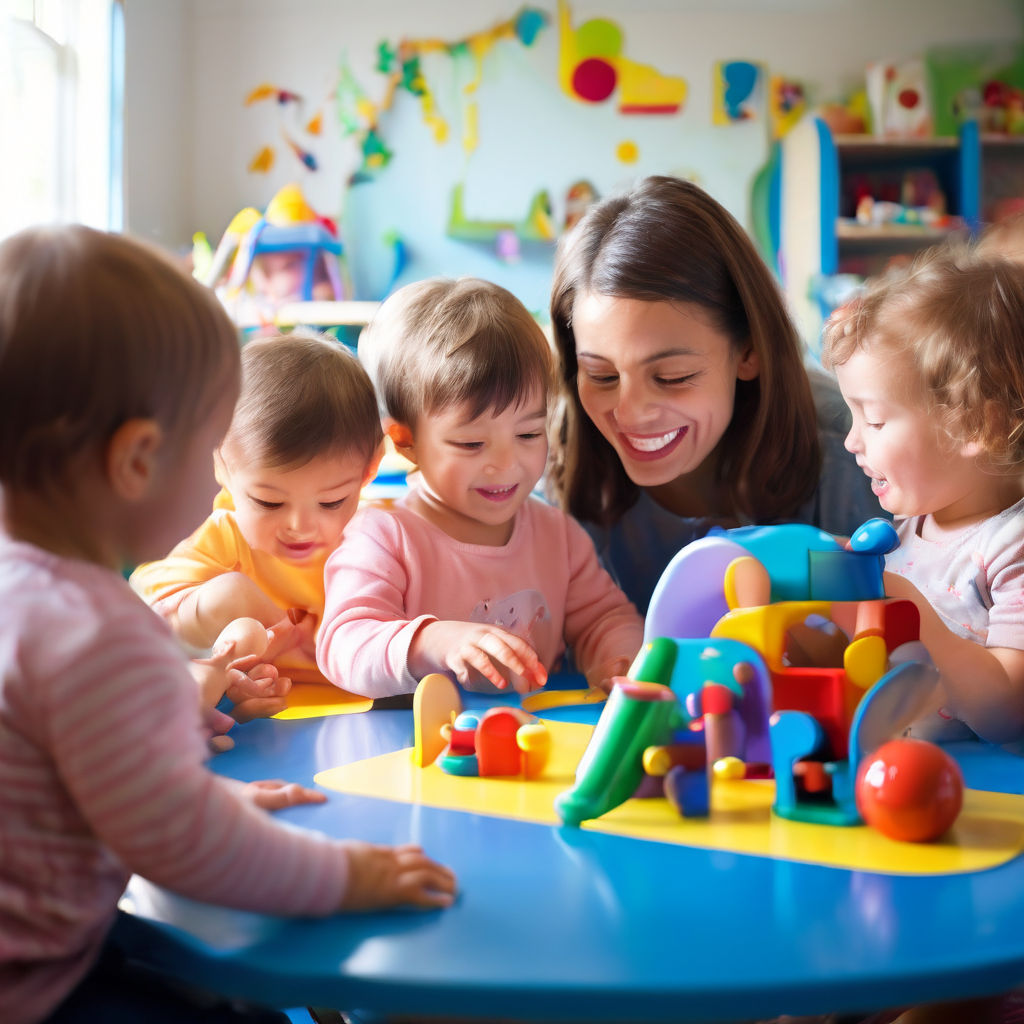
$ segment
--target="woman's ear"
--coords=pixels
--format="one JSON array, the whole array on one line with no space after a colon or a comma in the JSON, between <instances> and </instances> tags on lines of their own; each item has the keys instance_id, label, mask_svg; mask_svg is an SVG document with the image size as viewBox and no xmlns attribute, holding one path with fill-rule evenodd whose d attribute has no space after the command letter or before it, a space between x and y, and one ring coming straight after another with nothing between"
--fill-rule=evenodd
<instances>
[{"instance_id":1,"label":"woman's ear","mask_svg":"<svg viewBox=\"0 0 1024 1024\"><path fill-rule=\"evenodd\" d=\"M105 455L105 468L110 485L117 495L127 501L138 501L147 495L157 473L157 457L164 440L163 430L154 419L132 418L121 424L107 443Z\"/></svg>"},{"instance_id":2,"label":"woman's ear","mask_svg":"<svg viewBox=\"0 0 1024 1024\"><path fill-rule=\"evenodd\" d=\"M753 345L748 343L742 352L741 357L737 365L736 374L738 379L746 381L752 380L759 376L760 372L760 359Z\"/></svg>"}]
</instances>

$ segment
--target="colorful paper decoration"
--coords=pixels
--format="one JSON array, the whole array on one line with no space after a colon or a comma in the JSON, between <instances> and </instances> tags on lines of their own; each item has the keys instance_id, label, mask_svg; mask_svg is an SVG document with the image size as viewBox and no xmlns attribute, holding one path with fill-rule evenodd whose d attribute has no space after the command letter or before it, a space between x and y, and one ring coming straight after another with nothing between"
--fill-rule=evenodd
<instances>
[{"instance_id":1,"label":"colorful paper decoration","mask_svg":"<svg viewBox=\"0 0 1024 1024\"><path fill-rule=\"evenodd\" d=\"M682 78L666 75L651 66L634 62L623 55L624 38L621 28L612 21L602 18L591 19L573 30L569 6L566 0L559 0L559 81L564 93L584 103L605 103L618 89L618 111L624 114L672 114L681 109L687 94L687 82Z\"/></svg>"},{"instance_id":2,"label":"colorful paper decoration","mask_svg":"<svg viewBox=\"0 0 1024 1024\"><path fill-rule=\"evenodd\" d=\"M728 125L757 118L762 102L762 73L759 64L747 61L717 62L714 67L714 81L713 124Z\"/></svg>"},{"instance_id":3,"label":"colorful paper decoration","mask_svg":"<svg viewBox=\"0 0 1024 1024\"><path fill-rule=\"evenodd\" d=\"M807 99L802 84L774 74L770 79L769 92L769 112L773 139L780 139L791 129L807 110Z\"/></svg>"},{"instance_id":4,"label":"colorful paper decoration","mask_svg":"<svg viewBox=\"0 0 1024 1024\"><path fill-rule=\"evenodd\" d=\"M460 90L462 105L460 113L462 147L468 156L477 148L479 108L473 97L482 78L484 60L499 42L514 41L531 47L550 18L542 9L523 7L517 15L488 29L452 42L429 38L400 41L393 45L385 40L379 44L376 69L388 77L383 97L379 102L372 102L347 65L343 63L336 91L338 115L343 134L357 137L362 147L363 163L357 174L365 178L389 161L391 154L380 136L380 116L390 108L399 89L418 98L422 116L438 145L447 142L450 124L440 111L422 68L422 58L431 54L445 54L457 63L456 73L466 79Z\"/></svg>"},{"instance_id":5,"label":"colorful paper decoration","mask_svg":"<svg viewBox=\"0 0 1024 1024\"><path fill-rule=\"evenodd\" d=\"M243 102L247 106L273 99L282 111L281 134L287 147L301 164L312 171L317 170L318 163L313 153L302 145L294 135L300 133L319 135L322 115L319 111L302 124L304 100L299 93L265 82L252 89ZM264 145L251 160L247 168L250 173L266 173L273 167L276 157L273 147ZM287 122L290 118L298 128L293 127L290 132Z\"/></svg>"},{"instance_id":6,"label":"colorful paper decoration","mask_svg":"<svg viewBox=\"0 0 1024 1024\"><path fill-rule=\"evenodd\" d=\"M631 164L636 162L639 156L639 149L635 142L631 140L624 140L617 145L616 150L616 157L621 163Z\"/></svg>"},{"instance_id":7,"label":"colorful paper decoration","mask_svg":"<svg viewBox=\"0 0 1024 1024\"><path fill-rule=\"evenodd\" d=\"M462 182L453 187L451 210L446 233L449 237L469 241L497 241L503 235L513 233L519 240L549 242L556 238L549 195L545 190L538 191L534 196L527 212L521 221L470 219L465 214Z\"/></svg>"}]
</instances>

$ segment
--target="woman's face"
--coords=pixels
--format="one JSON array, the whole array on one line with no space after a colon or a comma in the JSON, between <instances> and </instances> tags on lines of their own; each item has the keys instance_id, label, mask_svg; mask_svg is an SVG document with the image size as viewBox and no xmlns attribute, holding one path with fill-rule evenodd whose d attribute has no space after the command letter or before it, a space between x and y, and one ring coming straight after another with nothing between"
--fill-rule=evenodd
<instances>
[{"instance_id":1,"label":"woman's face","mask_svg":"<svg viewBox=\"0 0 1024 1024\"><path fill-rule=\"evenodd\" d=\"M641 487L661 487L697 471L715 449L733 417L736 381L753 379L759 372L758 358L751 347L741 350L711 324L703 308L695 304L640 300L588 293L579 296L574 304L573 323L578 364L577 386L583 409L617 453L629 478Z\"/></svg>"}]
</instances>

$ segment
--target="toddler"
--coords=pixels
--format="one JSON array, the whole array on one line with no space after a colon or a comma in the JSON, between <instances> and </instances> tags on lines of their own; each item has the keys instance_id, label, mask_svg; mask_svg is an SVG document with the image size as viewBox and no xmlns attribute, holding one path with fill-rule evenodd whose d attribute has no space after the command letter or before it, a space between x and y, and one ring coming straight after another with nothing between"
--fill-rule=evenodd
<instances>
[{"instance_id":1,"label":"toddler","mask_svg":"<svg viewBox=\"0 0 1024 1024\"><path fill-rule=\"evenodd\" d=\"M1024 738L1024 454L1024 355L1020 333L1024 318L1024 275L1016 264L966 249L931 250L907 269L896 269L870 284L864 295L834 314L825 330L825 351L854 420L845 445L856 457L882 507L896 516L901 544L886 560L886 594L913 599L921 614L921 639L944 680L939 714L914 724L912 733L936 740L975 736L1000 744Z\"/></svg>"},{"instance_id":2,"label":"toddler","mask_svg":"<svg viewBox=\"0 0 1024 1024\"><path fill-rule=\"evenodd\" d=\"M452 902L453 876L413 846L386 847L335 839L276 823L262 808L324 799L314 791L281 784L243 784L207 771L197 697L182 650L167 625L132 592L121 570L166 551L201 519L213 498L211 456L228 425L238 392L239 360L235 330L214 295L142 243L76 226L24 231L0 244L0 479L3 489L0 547L0 921L0 1021L28 1024L50 1019L104 1020L115 1003L125 1019L196 1020L205 999L204 1019L230 1021L250 1018L230 1003L215 1017L207 999L137 960L145 951L116 948L117 900L133 871L190 898L269 913L307 915L401 904L440 907Z\"/></svg>"},{"instance_id":3,"label":"toddler","mask_svg":"<svg viewBox=\"0 0 1024 1024\"><path fill-rule=\"evenodd\" d=\"M389 437L417 469L410 476L410 493L391 510L364 508L326 566L326 610L317 641L318 664L331 681L372 697L411 691L430 672L448 673L466 688L531 690L541 687L568 644L589 684L607 689L613 676L626 672L642 641L643 619L598 563L591 540L573 519L530 495L545 469L547 411L554 382L552 351L539 326L512 293L485 281L433 279L404 287L387 300L359 341L359 352L377 388Z\"/></svg>"},{"instance_id":4,"label":"toddler","mask_svg":"<svg viewBox=\"0 0 1024 1024\"><path fill-rule=\"evenodd\" d=\"M235 637L237 656L253 655L271 660L281 675L266 696L253 696L236 706L235 715L273 714L282 707L288 680L325 682L316 665L313 637L323 615L325 562L357 508L361 488L375 474L383 439L373 387L359 361L339 344L315 335L296 333L249 342L242 351L242 391L226 435L215 456L217 476L223 486L213 512L193 535L180 543L163 559L137 568L130 579L137 592L167 619L178 636L195 650L224 647L228 637ZM229 625L242 618L256 621L248 632ZM206 700L216 704L218 683L213 677ZM259 625L273 630L268 651L268 635Z\"/></svg>"}]
</instances>

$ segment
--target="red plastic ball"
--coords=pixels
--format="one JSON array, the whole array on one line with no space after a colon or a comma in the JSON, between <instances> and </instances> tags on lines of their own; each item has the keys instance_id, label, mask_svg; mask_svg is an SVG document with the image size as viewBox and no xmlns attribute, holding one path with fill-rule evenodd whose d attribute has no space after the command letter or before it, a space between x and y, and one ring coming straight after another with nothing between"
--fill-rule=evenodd
<instances>
[{"instance_id":1,"label":"red plastic ball","mask_svg":"<svg viewBox=\"0 0 1024 1024\"><path fill-rule=\"evenodd\" d=\"M858 810L868 824L890 838L907 841L928 841L938 838L952 826L962 808L963 780L959 766L947 752L935 744L918 739L902 738L888 741L861 762L856 784L856 802Z\"/></svg>"}]
</instances>

